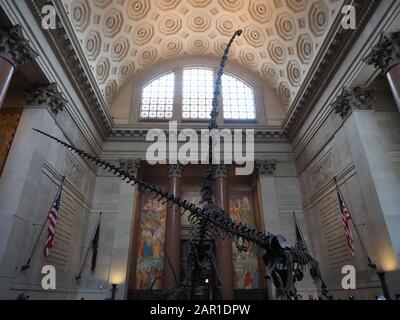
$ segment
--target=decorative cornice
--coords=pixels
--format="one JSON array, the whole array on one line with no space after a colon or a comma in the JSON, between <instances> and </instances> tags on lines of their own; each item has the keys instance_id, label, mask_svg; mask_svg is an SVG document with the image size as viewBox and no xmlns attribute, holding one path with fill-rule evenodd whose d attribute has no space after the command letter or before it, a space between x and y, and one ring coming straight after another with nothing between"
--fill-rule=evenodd
<instances>
[{"instance_id":1,"label":"decorative cornice","mask_svg":"<svg viewBox=\"0 0 400 320\"><path fill-rule=\"evenodd\" d=\"M168 166L168 177L171 178L178 178L182 177L183 166L180 164L172 164Z\"/></svg>"},{"instance_id":2,"label":"decorative cornice","mask_svg":"<svg viewBox=\"0 0 400 320\"><path fill-rule=\"evenodd\" d=\"M276 169L276 160L256 160L255 163L255 172L257 176L262 175L273 175Z\"/></svg>"},{"instance_id":3,"label":"decorative cornice","mask_svg":"<svg viewBox=\"0 0 400 320\"><path fill-rule=\"evenodd\" d=\"M291 140L302 126L324 91L348 54L365 27L375 10L383 0L372 0L368 1L362 0L349 1L349 0L342 4L347 5L351 4L357 7L357 25L355 30L346 30L342 28L342 21L343 15L339 15L330 31L333 35L328 35L326 43L320 53L320 57L317 57L314 69L310 71L303 83L303 84L284 121L283 128Z\"/></svg>"},{"instance_id":4,"label":"decorative cornice","mask_svg":"<svg viewBox=\"0 0 400 320\"><path fill-rule=\"evenodd\" d=\"M125 128L123 129L115 129L108 135L107 141L132 142L142 142L146 141L146 136L148 132L151 128L142 128L138 129L130 128ZM281 130L269 130L255 129L255 142L266 142L270 143L275 142L287 142L289 141L286 134ZM200 136L202 131L196 130L197 134Z\"/></svg>"},{"instance_id":5,"label":"decorative cornice","mask_svg":"<svg viewBox=\"0 0 400 320\"><path fill-rule=\"evenodd\" d=\"M331 106L335 113L341 115L342 119L346 118L349 113L353 110L371 110L373 103L373 90L360 88L361 87L351 88L344 87L341 93L332 104Z\"/></svg>"},{"instance_id":6,"label":"decorative cornice","mask_svg":"<svg viewBox=\"0 0 400 320\"><path fill-rule=\"evenodd\" d=\"M0 57L1 57L9 61L13 64L15 68L25 63L38 57L38 55L31 47L28 40L23 36L22 29L18 24L10 28L4 28L0 27Z\"/></svg>"},{"instance_id":7,"label":"decorative cornice","mask_svg":"<svg viewBox=\"0 0 400 320\"><path fill-rule=\"evenodd\" d=\"M43 0L31 0L27 1L33 15L40 26L43 17L41 11L43 6L48 5L55 5L57 12L57 17L61 20L56 23L56 29L43 30L43 33L47 39L49 44L58 58L65 71L69 76L74 86L76 91L88 109L99 131L105 138L111 130L113 125L111 114L103 98L94 78L86 61L83 52L79 52L80 46L73 44L72 36L73 32L68 19L63 9L61 2L57 1Z\"/></svg>"},{"instance_id":8,"label":"decorative cornice","mask_svg":"<svg viewBox=\"0 0 400 320\"><path fill-rule=\"evenodd\" d=\"M137 176L141 165L141 160L139 159L119 159L119 163L120 169L126 172L130 175L133 176Z\"/></svg>"},{"instance_id":9,"label":"decorative cornice","mask_svg":"<svg viewBox=\"0 0 400 320\"><path fill-rule=\"evenodd\" d=\"M25 91L25 99L29 105L42 106L49 107L52 112L56 115L60 112L62 112L68 103L63 94L59 89L57 83L52 83L47 86L38 88L30 91Z\"/></svg>"},{"instance_id":10,"label":"decorative cornice","mask_svg":"<svg viewBox=\"0 0 400 320\"><path fill-rule=\"evenodd\" d=\"M364 62L377 68L382 70L385 75L390 69L396 65L400 64L400 32L391 33L387 32L383 32L381 36L380 40L377 45L372 48L370 53L364 60Z\"/></svg>"}]
</instances>

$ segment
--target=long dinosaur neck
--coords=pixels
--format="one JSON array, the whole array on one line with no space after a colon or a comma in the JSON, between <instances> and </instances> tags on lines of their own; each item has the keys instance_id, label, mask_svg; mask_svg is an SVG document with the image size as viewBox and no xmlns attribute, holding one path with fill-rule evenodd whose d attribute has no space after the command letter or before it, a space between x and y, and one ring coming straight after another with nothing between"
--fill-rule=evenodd
<instances>
[{"instance_id":1,"label":"long dinosaur neck","mask_svg":"<svg viewBox=\"0 0 400 320\"><path fill-rule=\"evenodd\" d=\"M232 37L227 45L220 63L220 67L217 75L213 97L212 104L211 116L208 129L210 134L209 139L209 145L208 164L204 175L204 179L202 191L202 203L212 203L213 187L215 167L213 164L213 160L214 156L213 151L213 146L212 131L218 129L217 119L219 112L218 107L219 103L218 99L221 93L222 81L222 77L224 73L225 66L228 59L229 52L232 45L236 38L242 34L242 30L238 30Z\"/></svg>"}]
</instances>

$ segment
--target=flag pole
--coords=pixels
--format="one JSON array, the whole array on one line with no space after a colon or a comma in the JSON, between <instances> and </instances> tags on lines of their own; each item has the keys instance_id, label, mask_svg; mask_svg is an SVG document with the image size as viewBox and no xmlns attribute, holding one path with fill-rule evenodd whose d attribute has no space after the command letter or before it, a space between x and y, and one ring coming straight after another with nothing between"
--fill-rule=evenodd
<instances>
[{"instance_id":1,"label":"flag pole","mask_svg":"<svg viewBox=\"0 0 400 320\"><path fill-rule=\"evenodd\" d=\"M358 237L360 241L360 243L364 251L368 261L368 266L372 269L374 269L378 276L381 283L382 288L384 297L388 300L392 300L391 299L386 282L385 277L385 273L383 272L378 271L377 265L372 261L369 255L363 242L357 227L353 220L353 219L350 213L350 219ZM340 192L339 187L337 181L337 177L334 177L334 181L336 186L337 191Z\"/></svg>"},{"instance_id":2,"label":"flag pole","mask_svg":"<svg viewBox=\"0 0 400 320\"><path fill-rule=\"evenodd\" d=\"M89 251L92 245L96 232L101 220L102 214L102 212L100 212L99 215L91 240L85 254L81 267L79 273L75 278L76 282L77 281L81 279L81 274L82 274L85 262L89 253Z\"/></svg>"},{"instance_id":3,"label":"flag pole","mask_svg":"<svg viewBox=\"0 0 400 320\"><path fill-rule=\"evenodd\" d=\"M376 264L373 263L367 251L364 243L362 239L358 229L355 223L351 214L350 215L350 220L356 233L359 240L362 248L367 258L368 262L368 267L372 268L376 270ZM334 180L337 192L340 192L339 186L337 181L337 177L334 177Z\"/></svg>"},{"instance_id":4,"label":"flag pole","mask_svg":"<svg viewBox=\"0 0 400 320\"><path fill-rule=\"evenodd\" d=\"M54 204L54 202L53 200L50 207L43 223L40 231L33 247L30 255L26 263L26 264L21 267L21 271L24 271L30 268L30 264L37 247L39 243L40 238L45 228L47 220L48 220L49 216L49 214ZM61 183L58 189L57 194L63 186L63 185L65 181L65 176L63 176L62 179Z\"/></svg>"}]
</instances>

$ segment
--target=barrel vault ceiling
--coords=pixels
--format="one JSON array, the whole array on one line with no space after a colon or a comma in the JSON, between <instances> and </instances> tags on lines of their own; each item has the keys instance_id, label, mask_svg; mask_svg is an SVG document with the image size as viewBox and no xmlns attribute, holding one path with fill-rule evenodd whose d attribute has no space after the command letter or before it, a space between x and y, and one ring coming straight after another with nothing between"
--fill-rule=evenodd
<instances>
[{"instance_id":1,"label":"barrel vault ceiling","mask_svg":"<svg viewBox=\"0 0 400 320\"><path fill-rule=\"evenodd\" d=\"M256 73L275 90L284 105L289 106L296 95L304 78L309 70L336 16L340 10L343 0L62 0L66 11L100 89L107 103L111 104L118 91L139 72L166 59L187 55L205 55L220 58L231 35L239 28L244 30L243 36L234 44L231 59Z\"/></svg>"}]
</instances>

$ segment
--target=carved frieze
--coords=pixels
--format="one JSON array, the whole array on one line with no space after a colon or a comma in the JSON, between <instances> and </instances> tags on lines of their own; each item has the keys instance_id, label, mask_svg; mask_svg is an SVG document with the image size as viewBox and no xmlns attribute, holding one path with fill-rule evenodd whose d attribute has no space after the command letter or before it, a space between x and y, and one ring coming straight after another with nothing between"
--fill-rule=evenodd
<instances>
[{"instance_id":1,"label":"carved frieze","mask_svg":"<svg viewBox=\"0 0 400 320\"><path fill-rule=\"evenodd\" d=\"M391 33L385 32L381 34L381 38L378 44L372 48L370 53L364 60L367 64L372 65L377 68L382 70L385 75L393 66L400 64L400 32Z\"/></svg>"},{"instance_id":2,"label":"carved frieze","mask_svg":"<svg viewBox=\"0 0 400 320\"><path fill-rule=\"evenodd\" d=\"M64 97L62 92L59 89L57 83L51 83L49 85L32 90L25 93L25 99L29 105L42 106L49 107L53 114L57 115L58 113L63 111L66 106L68 102Z\"/></svg>"},{"instance_id":3,"label":"carved frieze","mask_svg":"<svg viewBox=\"0 0 400 320\"><path fill-rule=\"evenodd\" d=\"M9 61L16 67L27 62L29 60L35 59L38 55L32 48L29 43L29 42L24 36L22 32L22 28L18 25L8 28L0 28L0 57L1 57Z\"/></svg>"},{"instance_id":4,"label":"carved frieze","mask_svg":"<svg viewBox=\"0 0 400 320\"><path fill-rule=\"evenodd\" d=\"M332 154L328 154L325 158L314 167L310 173L312 184L313 193L319 191L322 186L327 182L333 178L332 160L331 155Z\"/></svg>"},{"instance_id":5,"label":"carved frieze","mask_svg":"<svg viewBox=\"0 0 400 320\"><path fill-rule=\"evenodd\" d=\"M341 93L331 105L336 114L339 114L343 119L348 115L350 111L355 110L371 110L373 103L373 91L368 89L364 89L359 87L354 88L350 88L344 87Z\"/></svg>"},{"instance_id":6,"label":"carved frieze","mask_svg":"<svg viewBox=\"0 0 400 320\"><path fill-rule=\"evenodd\" d=\"M81 192L84 194L86 192L87 184L87 174L85 169L75 160L73 158L71 155L67 155L66 160L65 167L65 171L64 175L65 175L67 181L71 183L74 186Z\"/></svg>"}]
</instances>

